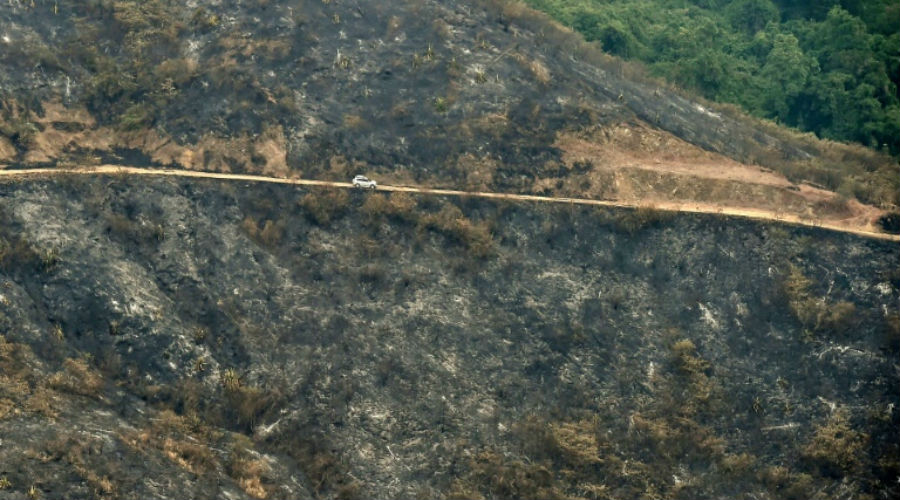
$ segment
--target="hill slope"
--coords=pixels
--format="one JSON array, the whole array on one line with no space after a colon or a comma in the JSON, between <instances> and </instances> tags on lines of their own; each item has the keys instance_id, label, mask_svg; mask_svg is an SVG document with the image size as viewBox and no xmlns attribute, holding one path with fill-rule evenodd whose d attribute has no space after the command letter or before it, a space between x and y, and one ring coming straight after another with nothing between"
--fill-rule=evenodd
<instances>
[{"instance_id":1,"label":"hill slope","mask_svg":"<svg viewBox=\"0 0 900 500\"><path fill-rule=\"evenodd\" d=\"M671 216L652 209L614 210L570 206L182 179L61 175L0 181L0 498L719 498L875 498L896 496L900 466L897 359L900 337L898 245L824 231L697 215ZM855 218L865 226L896 202L896 164L872 152L816 141L686 98L589 46L519 3L460 1L13 0L0 5L0 160L6 168L125 164L346 180L358 171L392 183L587 197L777 207L803 217ZM831 191L851 179L868 205Z\"/></svg>"},{"instance_id":2,"label":"hill slope","mask_svg":"<svg viewBox=\"0 0 900 500\"><path fill-rule=\"evenodd\" d=\"M878 219L846 198L889 209L898 202L897 164L875 153L800 137L731 112L696 103L609 57L558 25L515 2L200 2L101 0L94 2L15 2L0 8L5 27L3 62L8 70L0 78L0 161L11 165L108 162L137 163L342 180L360 170L396 182L505 191L653 200L695 200L753 207L774 205L808 218L861 218L863 226ZM801 192L803 180L827 191Z\"/></svg>"},{"instance_id":3,"label":"hill slope","mask_svg":"<svg viewBox=\"0 0 900 500\"><path fill-rule=\"evenodd\" d=\"M434 198L318 190L298 193L296 187L222 186L215 181L78 179L0 185L3 204L0 262L0 473L17 499L33 485L45 498L264 498L481 497L603 498L759 496L785 497L891 495L897 471L898 386L897 245L814 230L794 230L704 216L657 219L647 214L549 206L543 209L475 200L457 205Z\"/></svg>"}]
</instances>

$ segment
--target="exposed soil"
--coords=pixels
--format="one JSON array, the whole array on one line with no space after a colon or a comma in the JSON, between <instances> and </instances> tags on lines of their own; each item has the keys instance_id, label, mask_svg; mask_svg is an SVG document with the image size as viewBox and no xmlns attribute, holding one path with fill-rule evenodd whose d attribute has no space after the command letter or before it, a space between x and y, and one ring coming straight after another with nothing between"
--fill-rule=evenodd
<instances>
[{"instance_id":1,"label":"exposed soil","mask_svg":"<svg viewBox=\"0 0 900 500\"><path fill-rule=\"evenodd\" d=\"M742 164L722 155L703 150L667 133L636 123L603 128L588 132L560 134L554 145L563 152L562 159L570 169L585 171L571 174L570 184L587 184L593 187L580 194L594 194L610 200L650 205L670 209L685 205L697 211L712 213L723 211L733 214L764 214L773 219L801 220L831 226L855 228L870 232L880 232L877 222L887 211L846 198L834 192L801 183L794 183L781 174L760 166Z\"/></svg>"}]
</instances>

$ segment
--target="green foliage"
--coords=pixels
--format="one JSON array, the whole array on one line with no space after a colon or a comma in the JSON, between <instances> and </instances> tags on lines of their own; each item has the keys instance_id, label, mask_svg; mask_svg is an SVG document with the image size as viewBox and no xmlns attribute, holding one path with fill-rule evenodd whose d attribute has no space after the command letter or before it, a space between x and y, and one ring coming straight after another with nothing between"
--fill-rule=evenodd
<instances>
[{"instance_id":1,"label":"green foliage","mask_svg":"<svg viewBox=\"0 0 900 500\"><path fill-rule=\"evenodd\" d=\"M124 0L108 1L102 0L81 6L78 13L86 17L76 18L77 34L69 39L63 52L66 60L82 65L91 72L84 97L85 103L103 120L116 123L126 130L135 130L151 126L160 110L177 96L180 88L196 77L194 64L180 57L184 41L181 36L185 29L179 4L171 0ZM99 50L100 41L113 43L119 51Z\"/></svg>"},{"instance_id":2,"label":"green foliage","mask_svg":"<svg viewBox=\"0 0 900 500\"><path fill-rule=\"evenodd\" d=\"M449 110L449 104L447 99L439 96L434 99L433 105L435 112L443 114Z\"/></svg>"},{"instance_id":3,"label":"green foliage","mask_svg":"<svg viewBox=\"0 0 900 500\"><path fill-rule=\"evenodd\" d=\"M582 34L589 41L598 41L606 52L647 63L652 72L712 100L737 104L753 114L808 131L825 138L859 142L867 146L900 155L900 101L897 96L900 37L896 24L885 23L885 19L895 19L900 11L896 3L886 0L799 2L763 0L611 0L525 0L530 5L545 12Z\"/></svg>"},{"instance_id":4,"label":"green foliage","mask_svg":"<svg viewBox=\"0 0 900 500\"><path fill-rule=\"evenodd\" d=\"M137 103L130 106L120 117L120 124L124 130L137 130L148 126L152 123L153 112L151 108L145 103Z\"/></svg>"},{"instance_id":5,"label":"green foliage","mask_svg":"<svg viewBox=\"0 0 900 500\"><path fill-rule=\"evenodd\" d=\"M779 18L779 13L777 7L773 4L771 0L736 0L729 3L725 11L725 15L732 26L739 30L752 34L754 34L765 27L769 22L777 22Z\"/></svg>"}]
</instances>

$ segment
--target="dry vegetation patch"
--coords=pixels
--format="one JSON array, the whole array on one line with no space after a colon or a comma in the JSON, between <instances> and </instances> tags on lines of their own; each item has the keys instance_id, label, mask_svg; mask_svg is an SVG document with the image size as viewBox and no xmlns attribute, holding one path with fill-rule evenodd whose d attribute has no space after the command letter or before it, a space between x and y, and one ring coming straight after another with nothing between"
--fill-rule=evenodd
<instances>
[{"instance_id":1,"label":"dry vegetation patch","mask_svg":"<svg viewBox=\"0 0 900 500\"><path fill-rule=\"evenodd\" d=\"M0 136L0 162L9 162L13 161L16 157L18 153L15 147L11 141L7 137Z\"/></svg>"},{"instance_id":2,"label":"dry vegetation patch","mask_svg":"<svg viewBox=\"0 0 900 500\"><path fill-rule=\"evenodd\" d=\"M99 397L105 384L103 377L94 369L88 363L85 359L79 358L70 358L65 360L63 370L57 372L50 376L49 381L49 385L56 390L89 397Z\"/></svg>"},{"instance_id":3,"label":"dry vegetation patch","mask_svg":"<svg viewBox=\"0 0 900 500\"><path fill-rule=\"evenodd\" d=\"M253 443L244 435L235 435L228 458L227 469L228 475L236 480L239 486L249 495L255 498L263 499L268 497L270 493L270 487L267 483L271 468L268 463L259 456L253 449Z\"/></svg>"},{"instance_id":4,"label":"dry vegetation patch","mask_svg":"<svg viewBox=\"0 0 900 500\"><path fill-rule=\"evenodd\" d=\"M219 437L215 431L185 417L176 414L170 410L163 410L158 413L149 426L143 429L127 432L122 436L123 442L135 450L144 453L152 449L160 452L168 459L182 468L196 474L204 474L214 471L219 464L218 458L211 448L212 444Z\"/></svg>"},{"instance_id":5,"label":"dry vegetation patch","mask_svg":"<svg viewBox=\"0 0 900 500\"><path fill-rule=\"evenodd\" d=\"M328 189L311 191L305 195L301 199L298 203L308 214L311 219L317 224L321 226L327 226L332 220L341 216L348 210L350 197L347 190L339 189Z\"/></svg>"},{"instance_id":6,"label":"dry vegetation patch","mask_svg":"<svg viewBox=\"0 0 900 500\"><path fill-rule=\"evenodd\" d=\"M813 436L803 449L803 456L810 460L823 469L824 473L834 475L852 474L863 462L863 455L870 436L853 429L850 424L848 413L844 410L836 410L826 420L816 427Z\"/></svg>"},{"instance_id":7,"label":"dry vegetation patch","mask_svg":"<svg viewBox=\"0 0 900 500\"><path fill-rule=\"evenodd\" d=\"M825 297L819 297L813 293L813 281L805 275L798 266L791 264L787 275L784 279L783 288L791 311L804 327L804 339L811 339L816 335L840 335L844 333L853 325L856 307L852 302L844 301L833 302Z\"/></svg>"},{"instance_id":8,"label":"dry vegetation patch","mask_svg":"<svg viewBox=\"0 0 900 500\"><path fill-rule=\"evenodd\" d=\"M249 215L241 222L241 229L253 240L257 243L267 248L272 249L277 248L280 244L284 235L285 225L284 221L275 221L268 219L262 220L258 220Z\"/></svg>"}]
</instances>

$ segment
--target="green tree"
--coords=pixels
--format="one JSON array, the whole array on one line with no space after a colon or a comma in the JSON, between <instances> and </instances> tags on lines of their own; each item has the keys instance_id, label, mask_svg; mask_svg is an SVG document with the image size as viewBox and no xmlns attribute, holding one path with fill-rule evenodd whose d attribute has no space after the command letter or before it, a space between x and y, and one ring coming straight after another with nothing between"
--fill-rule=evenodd
<instances>
[{"instance_id":1,"label":"green tree","mask_svg":"<svg viewBox=\"0 0 900 500\"><path fill-rule=\"evenodd\" d=\"M798 127L832 139L856 141L875 148L888 148L892 154L900 154L900 123L897 112L900 107L897 90L900 79L900 31L896 21L900 11L898 0L830 0L812 1L766 0L525 0L530 4L547 12L615 55L648 63L651 72L710 99L738 104L757 116L775 118L786 125Z\"/></svg>"},{"instance_id":2,"label":"green tree","mask_svg":"<svg viewBox=\"0 0 900 500\"><path fill-rule=\"evenodd\" d=\"M632 33L621 21L615 20L611 20L599 28L597 34L597 38L605 51L627 58L637 55L639 51L639 45L635 37Z\"/></svg>"},{"instance_id":3,"label":"green tree","mask_svg":"<svg viewBox=\"0 0 900 500\"><path fill-rule=\"evenodd\" d=\"M736 0L729 5L726 12L731 25L738 29L752 34L762 29L770 22L777 22L779 19L779 12L777 7L769 0Z\"/></svg>"},{"instance_id":4,"label":"green tree","mask_svg":"<svg viewBox=\"0 0 900 500\"><path fill-rule=\"evenodd\" d=\"M773 45L760 72L761 79L765 82L763 107L769 115L784 121L789 120L793 107L794 101L807 88L809 76L817 69L817 62L812 58L807 56L800 47L797 38L791 34L779 34L774 37Z\"/></svg>"}]
</instances>

